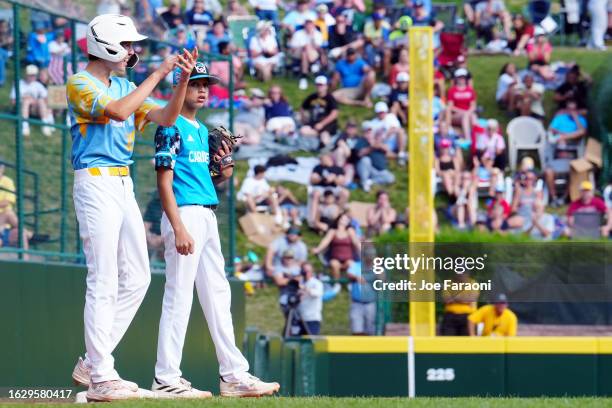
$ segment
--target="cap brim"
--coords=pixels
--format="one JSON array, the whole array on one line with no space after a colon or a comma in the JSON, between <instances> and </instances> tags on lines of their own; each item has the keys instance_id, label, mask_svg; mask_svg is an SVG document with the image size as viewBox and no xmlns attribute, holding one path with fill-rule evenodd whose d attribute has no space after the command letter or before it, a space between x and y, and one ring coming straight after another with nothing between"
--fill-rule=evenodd
<instances>
[{"instance_id":1,"label":"cap brim","mask_svg":"<svg viewBox=\"0 0 612 408\"><path fill-rule=\"evenodd\" d=\"M190 77L189 80L190 81L197 79L201 79L203 78L208 80L208 84L211 85L219 84L220 80L218 77L207 74L198 74Z\"/></svg>"}]
</instances>

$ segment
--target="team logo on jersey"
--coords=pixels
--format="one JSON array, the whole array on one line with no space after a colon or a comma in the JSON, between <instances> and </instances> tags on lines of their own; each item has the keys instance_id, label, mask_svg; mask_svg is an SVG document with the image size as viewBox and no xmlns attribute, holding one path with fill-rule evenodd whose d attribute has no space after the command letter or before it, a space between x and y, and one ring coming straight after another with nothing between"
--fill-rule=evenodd
<instances>
[{"instance_id":1,"label":"team logo on jersey","mask_svg":"<svg viewBox=\"0 0 612 408\"><path fill-rule=\"evenodd\" d=\"M187 138L187 141L190 142L194 142L194 139L192 135L190 133Z\"/></svg>"},{"instance_id":2,"label":"team logo on jersey","mask_svg":"<svg viewBox=\"0 0 612 408\"><path fill-rule=\"evenodd\" d=\"M209 153L205 151L190 151L189 154L189 162L196 163L204 163L208 164L209 162Z\"/></svg>"}]
</instances>

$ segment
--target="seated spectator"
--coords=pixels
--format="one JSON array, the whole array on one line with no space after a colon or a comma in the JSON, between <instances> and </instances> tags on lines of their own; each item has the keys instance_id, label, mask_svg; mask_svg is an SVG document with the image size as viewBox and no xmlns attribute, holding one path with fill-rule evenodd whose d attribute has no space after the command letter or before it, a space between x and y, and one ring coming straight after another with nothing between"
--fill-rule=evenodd
<instances>
[{"instance_id":1,"label":"seated spectator","mask_svg":"<svg viewBox=\"0 0 612 408\"><path fill-rule=\"evenodd\" d=\"M223 18L222 14L223 10L222 6L219 0L204 0L204 9L211 13L215 18ZM189 2L186 3L189 4Z\"/></svg>"},{"instance_id":2,"label":"seated spectator","mask_svg":"<svg viewBox=\"0 0 612 408\"><path fill-rule=\"evenodd\" d=\"M206 10L204 4L204 0L193 0L193 7L185 13L184 20L185 24L189 25L192 29L199 30L207 31L212 25L214 20L214 16L210 12Z\"/></svg>"},{"instance_id":3,"label":"seated spectator","mask_svg":"<svg viewBox=\"0 0 612 408\"><path fill-rule=\"evenodd\" d=\"M534 202L543 202L543 191L536 188L537 177L534 171L528 171L521 180L514 185L511 209L511 213L515 214L523 218L525 225L529 225L533 216L532 212L534 207Z\"/></svg>"},{"instance_id":4,"label":"seated spectator","mask_svg":"<svg viewBox=\"0 0 612 408\"><path fill-rule=\"evenodd\" d=\"M316 18L314 21L316 27L321 33L323 40L323 47L327 48L329 44L329 36L330 30L336 23L334 18L328 11L328 7L325 3L321 3L316 6Z\"/></svg>"},{"instance_id":5,"label":"seated spectator","mask_svg":"<svg viewBox=\"0 0 612 408\"><path fill-rule=\"evenodd\" d=\"M398 73L397 78L396 87L391 92L389 99L389 104L391 107L391 113L397 117L403 127L407 127L408 121L409 88L409 74L403 71Z\"/></svg>"},{"instance_id":6,"label":"seated spectator","mask_svg":"<svg viewBox=\"0 0 612 408\"><path fill-rule=\"evenodd\" d=\"M468 85L467 78L467 70L460 68L455 71L454 76L454 84L449 88L447 96L447 113L445 116L449 129L452 125L461 126L464 138L470 139L472 135L472 128L477 119L476 110L476 106L477 96L475 91L472 87Z\"/></svg>"},{"instance_id":7,"label":"seated spectator","mask_svg":"<svg viewBox=\"0 0 612 408\"><path fill-rule=\"evenodd\" d=\"M311 225L317 214L320 200L326 190L332 191L337 198L339 206L345 206L348 200L349 193L345 186L344 170L340 167L334 165L331 154L322 154L320 157L320 163L313 168L310 178L311 191L312 191L309 221Z\"/></svg>"},{"instance_id":8,"label":"seated spectator","mask_svg":"<svg viewBox=\"0 0 612 408\"><path fill-rule=\"evenodd\" d=\"M575 226L575 214L580 213L599 213L603 218L608 211L603 199L595 195L593 185L590 181L583 181L580 186L580 197L569 205L567 210L568 234L569 236L573 236L572 230ZM609 232L605 225L601 230L602 236L607 237Z\"/></svg>"},{"instance_id":9,"label":"seated spectator","mask_svg":"<svg viewBox=\"0 0 612 408\"><path fill-rule=\"evenodd\" d=\"M354 151L356 145L358 141L358 129L357 124L353 119L349 119L346 124L345 131L341 133L336 140L334 146L332 153L335 165L344 168L346 179L345 181L347 185L352 184L355 173L356 158Z\"/></svg>"},{"instance_id":10,"label":"seated spectator","mask_svg":"<svg viewBox=\"0 0 612 408\"><path fill-rule=\"evenodd\" d=\"M539 240L550 240L554 238L553 234L555 230L555 219L553 215L545 212L545 206L542 200L534 200L531 215L531 219L527 220L523 228L530 237L531 238Z\"/></svg>"},{"instance_id":11,"label":"seated spectator","mask_svg":"<svg viewBox=\"0 0 612 408\"><path fill-rule=\"evenodd\" d=\"M384 16L378 13L374 13L369 21L366 22L363 33L364 33L365 45L364 52L367 63L376 70L380 70L384 73L389 73L389 67L384 67L382 62L389 62L390 50L386 45L390 32L391 27L384 17Z\"/></svg>"},{"instance_id":12,"label":"seated spectator","mask_svg":"<svg viewBox=\"0 0 612 408\"><path fill-rule=\"evenodd\" d=\"M291 56L295 59L300 61L300 69L301 77L299 83L299 89L304 90L308 88L307 77L311 72L316 73L320 71L322 66L327 65L327 59L326 55L322 49L323 43L323 38L321 34L315 27L314 20L309 18L304 22L304 28L296 31L292 36L288 45Z\"/></svg>"},{"instance_id":13,"label":"seated spectator","mask_svg":"<svg viewBox=\"0 0 612 408\"><path fill-rule=\"evenodd\" d=\"M54 119L52 111L48 106L47 101L48 92L43 84L37 80L39 69L34 65L27 65L25 72L25 79L20 79L21 112L23 119L28 119L31 114L39 116L44 123L54 124ZM22 132L23 136L30 136L30 127L28 121L22 121ZM42 131L45 136L51 136L55 129L47 126L43 126ZM13 86L10 96L13 107L16 102L16 96L15 89Z\"/></svg>"},{"instance_id":14,"label":"seated spectator","mask_svg":"<svg viewBox=\"0 0 612 408\"><path fill-rule=\"evenodd\" d=\"M0 20L0 87L4 86L6 78L6 63L9 57L13 44L13 38L10 26L6 20Z\"/></svg>"},{"instance_id":15,"label":"seated spectator","mask_svg":"<svg viewBox=\"0 0 612 408\"><path fill-rule=\"evenodd\" d=\"M248 212L257 212L257 207L262 206L266 206L270 207L275 217L275 221L279 226L283 221L283 215L279 206L278 195L272 187L268 183L265 178L265 174L266 168L261 165L255 165L253 176L245 178L239 191L236 196L237 200L245 203Z\"/></svg>"},{"instance_id":16,"label":"seated spectator","mask_svg":"<svg viewBox=\"0 0 612 408\"><path fill-rule=\"evenodd\" d=\"M327 146L331 140L331 136L336 134L337 128L338 107L337 102L333 95L329 92L328 81L325 76L317 76L315 79L316 92L308 96L302 103L300 113L302 126L299 133L303 136L318 137L320 147Z\"/></svg>"},{"instance_id":17,"label":"seated spectator","mask_svg":"<svg viewBox=\"0 0 612 408\"><path fill-rule=\"evenodd\" d=\"M349 48L357 49L362 47L364 43L362 38L358 34L354 32L351 26L347 22L347 17L343 14L338 14L335 18L335 25L330 28L329 37L329 42L328 46L329 50L329 56L334 59L337 59L344 55Z\"/></svg>"},{"instance_id":18,"label":"seated spectator","mask_svg":"<svg viewBox=\"0 0 612 408\"><path fill-rule=\"evenodd\" d=\"M265 110L264 106L265 100L265 94L261 89L255 88L251 88L251 97L248 99L241 99L242 103L242 109L236 114L234 127L237 134L245 135L240 139L241 143L252 145L257 144L261 141L261 137L265 130Z\"/></svg>"},{"instance_id":19,"label":"seated spectator","mask_svg":"<svg viewBox=\"0 0 612 408\"><path fill-rule=\"evenodd\" d=\"M242 6L238 0L229 0L227 4L227 8L226 15L227 17L240 16L246 16L250 15L247 9L243 6ZM275 21L277 24L277 20L272 20Z\"/></svg>"},{"instance_id":20,"label":"seated spectator","mask_svg":"<svg viewBox=\"0 0 612 408\"><path fill-rule=\"evenodd\" d=\"M281 25L282 28L287 31L290 36L305 25L307 20L316 21L316 13L310 9L309 0L297 0L297 8L287 13L283 19Z\"/></svg>"},{"instance_id":21,"label":"seated spectator","mask_svg":"<svg viewBox=\"0 0 612 408\"><path fill-rule=\"evenodd\" d=\"M377 236L387 232L392 228L397 218L397 211L391 206L388 193L383 190L379 190L376 195L376 203L374 207L369 208L366 215L367 219L367 236L370 237Z\"/></svg>"},{"instance_id":22,"label":"seated spectator","mask_svg":"<svg viewBox=\"0 0 612 408\"><path fill-rule=\"evenodd\" d=\"M477 197L477 184L475 176L472 172L465 170L461 175L458 185L455 191L456 199L450 210L457 221L457 228L463 230L469 227L473 227L476 223L478 202Z\"/></svg>"},{"instance_id":23,"label":"seated spectator","mask_svg":"<svg viewBox=\"0 0 612 408\"><path fill-rule=\"evenodd\" d=\"M272 23L274 27L278 28L279 24L278 13L278 7L280 4L280 0L249 0L249 4L254 8L255 14L259 19L261 21L268 21Z\"/></svg>"},{"instance_id":24,"label":"seated spectator","mask_svg":"<svg viewBox=\"0 0 612 408\"><path fill-rule=\"evenodd\" d=\"M264 105L266 121L266 130L273 133L276 138L283 138L291 135L295 132L296 128L295 122L293 118L293 111L287 100L283 94L282 88L278 85L274 85L269 88L268 97Z\"/></svg>"},{"instance_id":25,"label":"seated spectator","mask_svg":"<svg viewBox=\"0 0 612 408\"><path fill-rule=\"evenodd\" d=\"M181 0L170 0L170 2L167 10L163 12L160 16L163 21L169 29L174 29L181 25L185 24L185 17L182 12L181 7Z\"/></svg>"},{"instance_id":26,"label":"seated spectator","mask_svg":"<svg viewBox=\"0 0 612 408\"><path fill-rule=\"evenodd\" d=\"M495 119L489 119L487 122L487 127L486 131L479 134L476 143L476 148L477 156L480 162L486 169L490 171L494 168L498 169L500 172L504 170L506 166L506 145L503 137L499 131L499 122ZM491 180L491 184L495 184L495 180Z\"/></svg>"},{"instance_id":27,"label":"seated spectator","mask_svg":"<svg viewBox=\"0 0 612 408\"><path fill-rule=\"evenodd\" d=\"M271 22L263 21L257 22L257 34L250 39L249 46L249 53L258 78L265 82L269 81L272 77L272 73L280 67L282 63L283 53L281 52L276 38L273 34Z\"/></svg>"},{"instance_id":28,"label":"seated spectator","mask_svg":"<svg viewBox=\"0 0 612 408\"><path fill-rule=\"evenodd\" d=\"M209 98L213 107L228 106L229 100L229 91L230 71L229 66L230 64L228 60L221 60L217 59L210 62L209 69L210 74L219 78L219 83L209 87ZM244 65L242 59L233 53L234 49L234 45L229 42L220 42L218 45L220 54L232 59L233 75L233 79L234 91L246 88L246 84L243 80L244 72Z\"/></svg>"},{"instance_id":29,"label":"seated spectator","mask_svg":"<svg viewBox=\"0 0 612 408\"><path fill-rule=\"evenodd\" d=\"M375 134L370 122L364 123L364 136L357 141L355 148L357 159L357 171L362 187L365 192L369 192L373 184L392 184L395 180L393 173L388 170L387 156L390 152L390 148L385 144L381 134Z\"/></svg>"},{"instance_id":30,"label":"seated spectator","mask_svg":"<svg viewBox=\"0 0 612 408\"><path fill-rule=\"evenodd\" d=\"M586 115L586 111L588 106L588 93L590 78L584 77L578 65L573 65L567 73L564 83L555 90L554 99L557 102L559 111L565 109L567 101L572 100L576 103L578 109L582 115Z\"/></svg>"},{"instance_id":31,"label":"seated spectator","mask_svg":"<svg viewBox=\"0 0 612 408\"><path fill-rule=\"evenodd\" d=\"M525 50L528 43L534 36L534 26L528 22L522 14L517 14L512 18L513 34L512 38L508 44L508 48L512 51L514 56L518 56L522 54Z\"/></svg>"},{"instance_id":32,"label":"seated spectator","mask_svg":"<svg viewBox=\"0 0 612 408\"><path fill-rule=\"evenodd\" d=\"M520 83L520 79L517 74L516 66L512 63L506 63L502 68L498 78L496 94L495 98L499 106L503 108L508 108L510 105L512 94L513 96L514 87ZM509 109L513 112L513 107Z\"/></svg>"},{"instance_id":33,"label":"seated spectator","mask_svg":"<svg viewBox=\"0 0 612 408\"><path fill-rule=\"evenodd\" d=\"M444 27L443 21L436 20L435 16L431 11L428 11L423 0L413 0L414 10L411 16L412 20L414 26L427 26L432 27L433 31L433 46L434 50L440 47L439 33Z\"/></svg>"},{"instance_id":34,"label":"seated spectator","mask_svg":"<svg viewBox=\"0 0 612 408\"><path fill-rule=\"evenodd\" d=\"M485 44L489 43L493 38L493 31L499 20L503 27L505 38L510 38L510 32L511 18L505 7L503 0L485 0L480 2L476 5L474 23L477 33L478 38L484 40Z\"/></svg>"},{"instance_id":35,"label":"seated spectator","mask_svg":"<svg viewBox=\"0 0 612 408\"><path fill-rule=\"evenodd\" d=\"M397 84L397 76L402 72L409 73L410 69L409 49L406 46L399 51L398 56L398 60L391 68L389 79L389 83L393 89Z\"/></svg>"},{"instance_id":36,"label":"seated spectator","mask_svg":"<svg viewBox=\"0 0 612 408\"><path fill-rule=\"evenodd\" d=\"M318 246L312 249L313 255L324 254L329 248L329 253L327 257L329 260L330 271L332 279L338 281L342 271L347 271L354 262L355 254L359 253L361 249L361 244L354 230L351 225L351 219L346 213L342 213L335 221L335 225L327 232ZM340 286L339 282L335 282L335 286Z\"/></svg>"},{"instance_id":37,"label":"seated spectator","mask_svg":"<svg viewBox=\"0 0 612 408\"><path fill-rule=\"evenodd\" d=\"M508 307L507 297L503 294L498 294L493 304L483 306L473 313L468 316L469 336L477 336L477 325L483 324L481 336L492 336L511 337L516 336L518 323L516 315Z\"/></svg>"},{"instance_id":38,"label":"seated spectator","mask_svg":"<svg viewBox=\"0 0 612 408\"><path fill-rule=\"evenodd\" d=\"M219 48L219 44L223 42L232 42L226 30L225 22L221 19L219 19L214 21L211 31L207 34L206 38L206 42L209 47L209 52L216 54L220 53Z\"/></svg>"},{"instance_id":39,"label":"seated spectator","mask_svg":"<svg viewBox=\"0 0 612 408\"><path fill-rule=\"evenodd\" d=\"M273 277L278 269L278 271L283 271L282 258L285 251L290 250L293 252L293 259L299 264L307 260L308 252L307 248L301 237L301 233L298 227L293 226L289 228L284 236L279 237L270 243L267 249L265 260L266 275L269 277Z\"/></svg>"},{"instance_id":40,"label":"seated spectator","mask_svg":"<svg viewBox=\"0 0 612 408\"><path fill-rule=\"evenodd\" d=\"M440 324L440 336L469 336L468 319L469 315L476 311L476 307L480 292L479 290L462 290L458 291L444 290L442 296L444 303L444 312ZM475 283L474 279L470 277L470 273L453 274L453 281L460 283Z\"/></svg>"},{"instance_id":41,"label":"seated spectator","mask_svg":"<svg viewBox=\"0 0 612 408\"><path fill-rule=\"evenodd\" d=\"M480 1L481 0L467 0L463 2L463 10L465 17L467 21L470 25L474 26L476 21L475 20L476 7ZM408 1L412 1L410 0L405 0Z\"/></svg>"},{"instance_id":42,"label":"seated spectator","mask_svg":"<svg viewBox=\"0 0 612 408\"><path fill-rule=\"evenodd\" d=\"M389 40L392 51L392 55L396 55L402 49L408 49L409 28L414 24L412 18L408 15L402 15L395 24L396 29L392 31L389 35Z\"/></svg>"},{"instance_id":43,"label":"seated spectator","mask_svg":"<svg viewBox=\"0 0 612 408\"><path fill-rule=\"evenodd\" d=\"M516 112L522 116L531 116L537 119L543 120L545 116L545 113L543 105L543 97L545 89L542 84L535 82L532 74L528 74L524 76L523 81L517 84L513 89L510 99L509 108L510 112Z\"/></svg>"},{"instance_id":44,"label":"seated spectator","mask_svg":"<svg viewBox=\"0 0 612 408\"><path fill-rule=\"evenodd\" d=\"M174 29L169 30L167 33L167 42L172 43L172 52L175 53L182 52L183 48L190 50L192 50L197 44L196 38L193 32L184 25L180 25ZM208 47L205 42L204 47L198 48L202 51L208 52Z\"/></svg>"},{"instance_id":45,"label":"seated spectator","mask_svg":"<svg viewBox=\"0 0 612 408\"><path fill-rule=\"evenodd\" d=\"M301 272L302 282L300 286L300 302L298 309L306 327L306 332L300 334L319 335L321 326L322 318L323 301L324 289L323 284L315 275L312 264L306 262L301 265Z\"/></svg>"},{"instance_id":46,"label":"seated spectator","mask_svg":"<svg viewBox=\"0 0 612 408\"><path fill-rule=\"evenodd\" d=\"M326 233L334 223L341 211L341 207L338 205L338 201L332 190L326 190L323 194L323 201L319 204L312 223L312 228L319 233Z\"/></svg>"},{"instance_id":47,"label":"seated spectator","mask_svg":"<svg viewBox=\"0 0 612 408\"><path fill-rule=\"evenodd\" d=\"M35 32L31 32L28 36L26 59L28 63L36 66L42 69L46 69L50 61L49 44L53 38L53 33L47 31L44 25L40 24L37 24L33 27Z\"/></svg>"},{"instance_id":48,"label":"seated spectator","mask_svg":"<svg viewBox=\"0 0 612 408\"><path fill-rule=\"evenodd\" d=\"M487 225L490 231L501 233L512 229L517 230L524 226L524 219L519 215L513 213L510 205L506 200L504 196L505 190L503 187L498 185L495 190L495 195L489 202L487 206Z\"/></svg>"},{"instance_id":49,"label":"seated spectator","mask_svg":"<svg viewBox=\"0 0 612 408\"><path fill-rule=\"evenodd\" d=\"M370 95L375 82L375 74L371 67L359 56L356 50L348 47L345 58L337 62L335 66L335 71L332 80L332 88L338 88L333 93L334 98L341 104L362 106L367 107L372 107Z\"/></svg>"},{"instance_id":50,"label":"seated spectator","mask_svg":"<svg viewBox=\"0 0 612 408\"><path fill-rule=\"evenodd\" d=\"M374 108L376 116L370 120L370 124L374 132L381 135L384 142L389 147L388 156L391 157L397 157L399 165L406 165L406 133L404 129L401 125L398 119L394 114L389 112L388 106L383 100L376 103Z\"/></svg>"},{"instance_id":51,"label":"seated spectator","mask_svg":"<svg viewBox=\"0 0 612 408\"><path fill-rule=\"evenodd\" d=\"M550 67L550 60L552 52L552 47L544 30L540 27L536 27L535 32L535 37L528 43L526 47L528 58L528 68L539 75L544 81L551 81L555 79L555 74Z\"/></svg>"},{"instance_id":52,"label":"seated spectator","mask_svg":"<svg viewBox=\"0 0 612 408\"><path fill-rule=\"evenodd\" d=\"M439 152L436 156L434 162L436 174L441 180L444 191L451 197L455 197L456 190L461 169L460 164L456 156L451 153L452 143L451 139L445 138L439 142Z\"/></svg>"},{"instance_id":53,"label":"seated spectator","mask_svg":"<svg viewBox=\"0 0 612 408\"><path fill-rule=\"evenodd\" d=\"M19 221L17 216L14 211L14 206L16 203L16 188L13 180L5 174L5 166L3 161L0 157L0 247L5 246L19 246ZM29 241L33 236L32 232L24 228L21 248L25 250L29 250ZM29 255L25 254L24 259L29 259Z\"/></svg>"},{"instance_id":54,"label":"seated spectator","mask_svg":"<svg viewBox=\"0 0 612 408\"><path fill-rule=\"evenodd\" d=\"M70 45L66 42L64 30L58 30L55 35L55 39L49 43L49 51L51 56L48 70L49 76L54 84L59 85L64 84L64 58L68 56L71 52ZM72 75L72 70L70 65L66 65L67 71L66 76Z\"/></svg>"},{"instance_id":55,"label":"seated spectator","mask_svg":"<svg viewBox=\"0 0 612 408\"><path fill-rule=\"evenodd\" d=\"M584 116L580 115L576 102L569 99L566 103L566 109L557 113L551 122L548 130L553 137L549 137L549 151L548 153L549 159L546 165L545 174L545 178L549 193L551 205L556 206L562 205L565 200L557 195L555 180L556 176L568 174L570 169L570 161L578 157L578 149L583 139L587 133L587 122Z\"/></svg>"}]
</instances>

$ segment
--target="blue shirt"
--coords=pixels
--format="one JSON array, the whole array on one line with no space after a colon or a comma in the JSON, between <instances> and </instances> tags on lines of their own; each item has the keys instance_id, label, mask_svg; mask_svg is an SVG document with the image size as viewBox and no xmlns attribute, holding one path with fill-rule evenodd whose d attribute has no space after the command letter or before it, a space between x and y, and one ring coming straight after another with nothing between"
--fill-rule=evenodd
<instances>
[{"instance_id":1,"label":"blue shirt","mask_svg":"<svg viewBox=\"0 0 612 408\"><path fill-rule=\"evenodd\" d=\"M552 120L549 127L563 134L570 133L577 131L578 127L575 121L571 115L566 113L557 114ZM587 125L586 119L582 115L578 115L578 119L584 129Z\"/></svg>"},{"instance_id":2,"label":"blue shirt","mask_svg":"<svg viewBox=\"0 0 612 408\"><path fill-rule=\"evenodd\" d=\"M48 67L50 60L49 44L54 38L54 33L49 33L43 34L44 39L45 37L45 42L42 43L38 41L38 35L35 31L29 34L28 41L27 54L26 58L28 62L38 65L41 67Z\"/></svg>"},{"instance_id":3,"label":"blue shirt","mask_svg":"<svg viewBox=\"0 0 612 408\"><path fill-rule=\"evenodd\" d=\"M351 299L353 302L366 303L371 303L376 301L377 295L373 287L373 281L378 278L371 272L365 274L365 278L366 282L362 283L357 281L351 282ZM348 272L348 273L356 278L360 278L362 275L362 266L361 262L354 262Z\"/></svg>"},{"instance_id":4,"label":"blue shirt","mask_svg":"<svg viewBox=\"0 0 612 408\"><path fill-rule=\"evenodd\" d=\"M350 88L359 86L364 76L364 72L363 71L367 64L362 58L357 58L353 63L349 63L345 58L337 62L335 68L340 75L343 88Z\"/></svg>"},{"instance_id":5,"label":"blue shirt","mask_svg":"<svg viewBox=\"0 0 612 408\"><path fill-rule=\"evenodd\" d=\"M109 87L86 71L82 71L69 78L66 86L68 107L72 125L70 130L72 138L72 163L75 170L94 167L127 166L133 163L131 159L133 151L136 129L142 130L147 122L146 115L157 106L151 98L147 98L140 108L126 120L121 122L113 120L105 115L105 108L111 102L122 98L132 92L136 87L133 83L124 78L113 76L109 78L111 82Z\"/></svg>"},{"instance_id":6,"label":"blue shirt","mask_svg":"<svg viewBox=\"0 0 612 408\"><path fill-rule=\"evenodd\" d=\"M179 115L174 126L170 127L158 127L155 137L155 169L164 168L173 169L173 190L178 206L191 205L215 205L219 202L209 170L209 163L210 159L208 141L208 129L201 122L197 121L199 128L181 115Z\"/></svg>"}]
</instances>

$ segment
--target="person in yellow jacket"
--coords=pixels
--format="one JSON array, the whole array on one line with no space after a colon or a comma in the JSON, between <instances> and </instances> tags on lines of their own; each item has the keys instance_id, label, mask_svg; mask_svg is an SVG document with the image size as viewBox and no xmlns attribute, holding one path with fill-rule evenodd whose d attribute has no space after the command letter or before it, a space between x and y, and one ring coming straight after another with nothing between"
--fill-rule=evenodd
<instances>
[{"instance_id":1,"label":"person in yellow jacket","mask_svg":"<svg viewBox=\"0 0 612 408\"><path fill-rule=\"evenodd\" d=\"M483 306L468 316L468 324L470 337L477 335L476 330L476 326L482 322L484 325L481 336L516 336L517 332L518 320L516 315L508 307L507 297L503 294L498 294L493 304Z\"/></svg>"}]
</instances>

